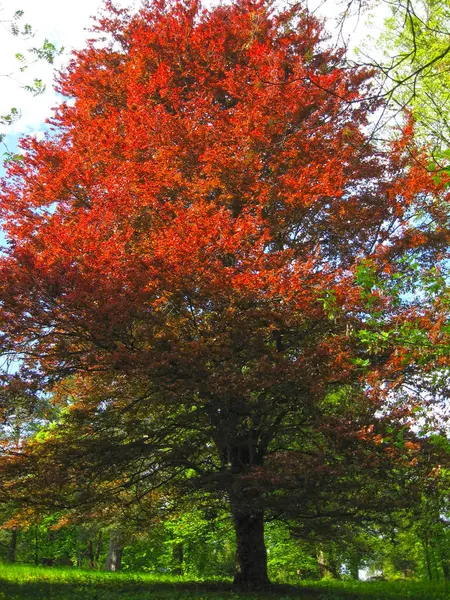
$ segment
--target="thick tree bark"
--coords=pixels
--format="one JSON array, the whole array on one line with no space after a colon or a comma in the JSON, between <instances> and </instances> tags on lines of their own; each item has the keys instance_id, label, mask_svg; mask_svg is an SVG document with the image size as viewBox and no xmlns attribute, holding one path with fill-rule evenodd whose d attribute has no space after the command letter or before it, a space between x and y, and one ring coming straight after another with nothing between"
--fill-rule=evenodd
<instances>
[{"instance_id":1,"label":"thick tree bark","mask_svg":"<svg viewBox=\"0 0 450 600\"><path fill-rule=\"evenodd\" d=\"M269 581L267 569L267 553L264 538L264 517L263 512L258 512L252 513L233 509L233 518L236 535L236 567L234 580L234 584L242 590L248 591L261 589L269 585Z\"/></svg>"},{"instance_id":2,"label":"thick tree bark","mask_svg":"<svg viewBox=\"0 0 450 600\"><path fill-rule=\"evenodd\" d=\"M112 533L110 538L107 557L105 565L105 570L110 571L116 571L120 570L123 551L123 542L120 535Z\"/></svg>"}]
</instances>

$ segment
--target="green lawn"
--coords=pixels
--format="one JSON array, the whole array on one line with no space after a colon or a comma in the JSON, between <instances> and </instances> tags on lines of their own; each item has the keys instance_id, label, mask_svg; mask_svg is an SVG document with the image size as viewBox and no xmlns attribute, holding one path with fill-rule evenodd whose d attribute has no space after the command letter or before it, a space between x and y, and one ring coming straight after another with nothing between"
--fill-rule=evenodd
<instances>
[{"instance_id":1,"label":"green lawn","mask_svg":"<svg viewBox=\"0 0 450 600\"><path fill-rule=\"evenodd\" d=\"M257 595L241 594L232 591L230 584L226 582L212 582L190 581L169 577L164 577L145 574L107 573L72 569L40 568L0 565L0 600L178 600L231 600L288 599L297 598L307 600L403 600L407 599L420 600L443 600L450 599L450 591L445 591L444 586L431 586L416 582L370 582L304 582L300 587L276 586L271 590Z\"/></svg>"}]
</instances>

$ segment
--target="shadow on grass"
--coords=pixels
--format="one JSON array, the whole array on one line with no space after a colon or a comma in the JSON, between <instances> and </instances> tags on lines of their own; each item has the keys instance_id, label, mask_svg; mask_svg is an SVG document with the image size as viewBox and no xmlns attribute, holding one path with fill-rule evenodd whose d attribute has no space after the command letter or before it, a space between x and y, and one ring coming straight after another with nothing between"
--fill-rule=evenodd
<instances>
[{"instance_id":1,"label":"shadow on grass","mask_svg":"<svg viewBox=\"0 0 450 600\"><path fill-rule=\"evenodd\" d=\"M274 585L257 593L239 592L228 583L190 583L122 582L111 579L103 581L70 582L33 580L29 581L13 582L0 579L0 600L194 600L288 600L292 598L303 600L404 600L406 596L398 591L374 589L368 588L359 590L328 587L300 587L285 585ZM427 597L422 595L407 594L409 599ZM439 596L429 596L435 598Z\"/></svg>"},{"instance_id":2,"label":"shadow on grass","mask_svg":"<svg viewBox=\"0 0 450 600\"><path fill-rule=\"evenodd\" d=\"M292 586L274 585L257 593L248 593L236 591L230 584L218 583L203 583L199 584L191 583L147 583L143 582L127 583L108 581L86 583L70 582L28 581L14 582L0 580L0 600L174 600L226 600L230 599L248 600L294 598L306 600L324 600L330 598L329 592L323 590L301 589ZM357 599L354 594L349 596L339 595L339 597Z\"/></svg>"}]
</instances>

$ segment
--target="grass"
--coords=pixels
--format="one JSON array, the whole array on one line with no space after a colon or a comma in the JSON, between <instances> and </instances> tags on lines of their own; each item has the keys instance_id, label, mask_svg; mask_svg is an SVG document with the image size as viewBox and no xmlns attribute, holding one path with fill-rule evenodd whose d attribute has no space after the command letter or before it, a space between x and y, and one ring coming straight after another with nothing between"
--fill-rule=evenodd
<instances>
[{"instance_id":1,"label":"grass","mask_svg":"<svg viewBox=\"0 0 450 600\"><path fill-rule=\"evenodd\" d=\"M434 586L421 582L365 582L339 581L303 582L301 586L276 586L272 589L258 595L248 594L240 594L232 590L229 582L215 582L193 581L174 577L136 573L109 573L71 569L0 565L0 600L252 600L290 600L294 599L315 600L450 600L450 591L446 591L443 584Z\"/></svg>"}]
</instances>

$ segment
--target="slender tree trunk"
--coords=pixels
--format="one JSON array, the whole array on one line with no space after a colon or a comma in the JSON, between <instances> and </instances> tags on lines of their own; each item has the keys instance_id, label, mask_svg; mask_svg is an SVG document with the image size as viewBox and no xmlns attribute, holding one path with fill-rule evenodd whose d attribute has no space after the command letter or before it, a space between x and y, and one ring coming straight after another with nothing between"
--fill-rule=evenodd
<instances>
[{"instance_id":1,"label":"slender tree trunk","mask_svg":"<svg viewBox=\"0 0 450 600\"><path fill-rule=\"evenodd\" d=\"M102 532L100 529L98 536L96 547L95 556L95 562L98 563L100 556L102 548L102 540L103 542L102 536Z\"/></svg>"},{"instance_id":2,"label":"slender tree trunk","mask_svg":"<svg viewBox=\"0 0 450 600\"><path fill-rule=\"evenodd\" d=\"M95 568L95 561L94 554L93 543L91 538L89 538L87 542L87 552L89 568Z\"/></svg>"},{"instance_id":3,"label":"slender tree trunk","mask_svg":"<svg viewBox=\"0 0 450 600\"><path fill-rule=\"evenodd\" d=\"M450 567L449 560L444 557L442 559L442 567L444 578L447 582L448 581L450 580Z\"/></svg>"},{"instance_id":4,"label":"slender tree trunk","mask_svg":"<svg viewBox=\"0 0 450 600\"><path fill-rule=\"evenodd\" d=\"M441 563L440 559L440 555L439 558L436 553L436 549L435 546L431 546L430 550L432 567L434 572L434 578L437 582L441 580L441 576L442 574L439 567Z\"/></svg>"},{"instance_id":5,"label":"slender tree trunk","mask_svg":"<svg viewBox=\"0 0 450 600\"><path fill-rule=\"evenodd\" d=\"M14 527L11 531L10 544L9 543L8 554L8 562L11 563L15 563L16 561L17 539L17 528Z\"/></svg>"},{"instance_id":6,"label":"slender tree trunk","mask_svg":"<svg viewBox=\"0 0 450 600\"><path fill-rule=\"evenodd\" d=\"M359 580L359 568L361 561L361 557L358 552L358 554L356 554L351 558L349 567L351 576L353 580Z\"/></svg>"},{"instance_id":7,"label":"slender tree trunk","mask_svg":"<svg viewBox=\"0 0 450 600\"><path fill-rule=\"evenodd\" d=\"M328 569L327 568L325 556L323 549L320 546L316 551L317 560L318 566L319 576L321 579L325 577L326 574Z\"/></svg>"},{"instance_id":8,"label":"slender tree trunk","mask_svg":"<svg viewBox=\"0 0 450 600\"><path fill-rule=\"evenodd\" d=\"M39 565L39 528L36 524L35 531L35 564L36 566Z\"/></svg>"},{"instance_id":9,"label":"slender tree trunk","mask_svg":"<svg viewBox=\"0 0 450 600\"><path fill-rule=\"evenodd\" d=\"M107 557L105 565L105 570L110 571L116 571L120 570L123 551L123 541L120 535L113 532L110 538Z\"/></svg>"},{"instance_id":10,"label":"slender tree trunk","mask_svg":"<svg viewBox=\"0 0 450 600\"><path fill-rule=\"evenodd\" d=\"M234 584L242 590L248 591L261 589L269 585L269 581L267 569L267 553L264 538L264 516L262 511L253 513L233 509L233 518L236 535L236 567L234 579Z\"/></svg>"},{"instance_id":11,"label":"slender tree trunk","mask_svg":"<svg viewBox=\"0 0 450 600\"><path fill-rule=\"evenodd\" d=\"M173 553L172 551L174 563L176 566L174 570L174 574L182 576L184 574L183 570L184 554L183 542L176 544L173 548Z\"/></svg>"},{"instance_id":12,"label":"slender tree trunk","mask_svg":"<svg viewBox=\"0 0 450 600\"><path fill-rule=\"evenodd\" d=\"M328 562L327 560L328 569L332 577L339 580L341 576L340 571L341 564L337 560L335 551L333 547L330 547L328 553Z\"/></svg>"},{"instance_id":13,"label":"slender tree trunk","mask_svg":"<svg viewBox=\"0 0 450 600\"><path fill-rule=\"evenodd\" d=\"M437 537L437 550L439 562L441 567L444 580L446 583L449 579L450 575L450 562L448 556L448 552L446 536L441 533L439 533Z\"/></svg>"},{"instance_id":14,"label":"slender tree trunk","mask_svg":"<svg viewBox=\"0 0 450 600\"><path fill-rule=\"evenodd\" d=\"M425 558L427 570L429 581L433 580L430 557L428 539L426 538L422 542L425 554Z\"/></svg>"},{"instance_id":15,"label":"slender tree trunk","mask_svg":"<svg viewBox=\"0 0 450 600\"><path fill-rule=\"evenodd\" d=\"M339 568L333 554L332 549L329 548L325 551L322 545L321 545L316 548L316 558L317 556L319 574L320 578L330 577L336 579L340 578Z\"/></svg>"},{"instance_id":16,"label":"slender tree trunk","mask_svg":"<svg viewBox=\"0 0 450 600\"><path fill-rule=\"evenodd\" d=\"M102 549L103 541L103 536L101 530L98 533L97 544L95 550L95 562L98 563Z\"/></svg>"}]
</instances>

